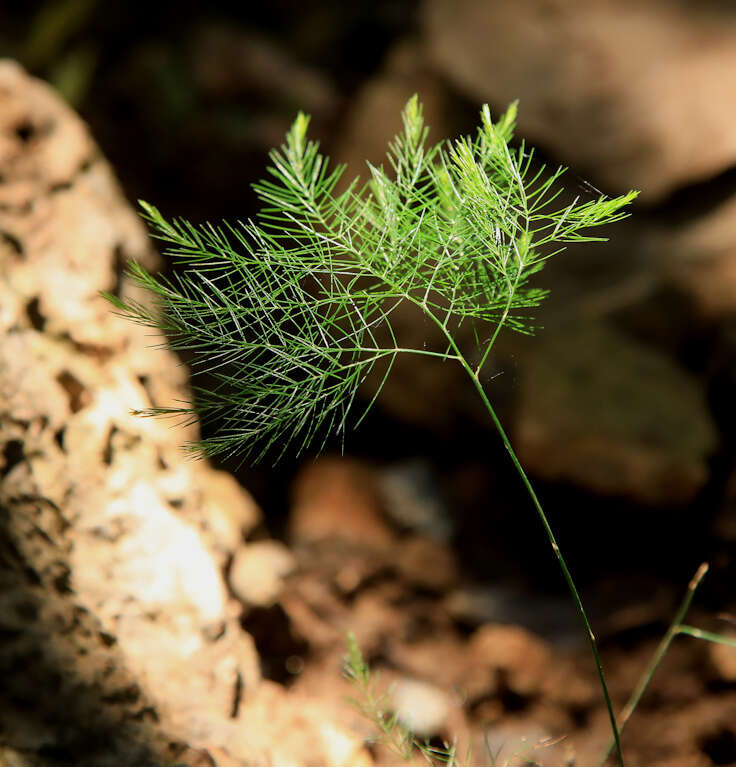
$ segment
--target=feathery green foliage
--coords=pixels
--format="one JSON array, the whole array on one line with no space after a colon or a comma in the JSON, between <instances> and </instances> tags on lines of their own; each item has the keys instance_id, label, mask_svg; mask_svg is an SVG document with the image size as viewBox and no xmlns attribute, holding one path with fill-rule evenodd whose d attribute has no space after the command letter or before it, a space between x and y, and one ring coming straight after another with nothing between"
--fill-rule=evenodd
<instances>
[{"instance_id":1,"label":"feathery green foliage","mask_svg":"<svg viewBox=\"0 0 736 767\"><path fill-rule=\"evenodd\" d=\"M515 104L495 123L484 105L476 137L430 145L418 98L413 97L402 112L403 130L388 147L389 170L370 165L367 183L355 179L340 192L344 167L331 168L315 142L307 139L308 117L300 113L287 135L285 145L270 154L269 178L253 185L262 206L256 221L197 227L184 220L167 221L154 206L142 203L146 219L181 269L168 281L134 265L128 273L157 299L153 307L108 296L122 314L165 333L172 348L189 352L194 372L208 372L212 384L195 389L196 405L151 408L143 414L195 416L216 422L221 431L198 446L208 453L242 454L257 460L273 449L280 455L295 438L300 449L321 436L345 432L358 389L375 366L383 363L384 382L398 353L413 353L456 362L468 373L503 442L539 516L579 612L595 660L610 719L619 763L623 767L619 733L592 629L544 511L481 384L479 374L502 327L525 333L533 330L528 313L547 295L531 283L532 277L569 243L604 239L589 230L622 219L637 193L559 206L561 168L550 172L533 164L532 150L510 147L516 116ZM440 330L447 346L440 351L399 346L390 315L402 301L410 303ZM477 347L472 357L458 347L456 332L462 322L473 322Z\"/></svg>"},{"instance_id":2,"label":"feathery green foliage","mask_svg":"<svg viewBox=\"0 0 736 767\"><path fill-rule=\"evenodd\" d=\"M316 142L307 139L308 116L299 114L280 149L272 151L268 178L253 185L262 206L256 221L197 226L181 220L167 221L154 206L142 203L145 216L167 253L182 269L169 280L153 276L134 264L132 277L155 295L159 307L152 309L132 301L115 301L119 310L138 321L165 332L173 349L190 351L194 372L209 372L211 384L195 389L196 406L153 408L145 414L195 416L220 424L219 433L200 444L206 453L238 453L257 460L273 448L279 456L294 438L298 449L333 432L344 434L359 386L377 364L387 374L397 354L405 352L461 361L450 339L463 320L478 324L475 366L480 370L502 325L523 333L533 330L526 311L537 306L547 293L529 282L549 258L570 242L598 240L589 229L621 219L636 193L555 207L563 167L550 173L532 163L532 150L510 147L516 116L515 104L495 123L484 105L477 136L429 146L420 103L414 96L402 111L403 130L389 146L390 171L370 165L368 182L354 181L337 194L346 167L331 168ZM391 313L402 300L414 304L438 325L449 340L446 351L400 348L391 325Z\"/></svg>"},{"instance_id":3,"label":"feathery green foliage","mask_svg":"<svg viewBox=\"0 0 736 767\"><path fill-rule=\"evenodd\" d=\"M215 421L221 431L193 449L260 459L272 449L279 455L296 439L298 449L333 432L345 433L358 389L375 366L382 365L384 382L399 353L420 354L458 363L470 378L499 434L537 512L579 612L597 668L611 724L612 750L623 767L620 734L673 638L680 633L730 645L733 640L683 624L693 594L706 568L700 568L667 635L617 723L592 630L575 586L545 514L478 377L503 326L524 334L534 331L528 311L538 306L547 293L531 283L535 274L569 243L604 239L589 230L622 219L637 193L559 206L561 168L552 171L536 166L524 143L511 148L517 106L513 104L495 124L486 105L476 137L430 145L418 98L413 97L402 112L403 130L389 146L389 170L369 165L369 179L342 185L343 165L332 169L316 143L307 139L308 117L300 113L280 149L272 151L268 178L254 185L262 207L255 221L198 226L182 220L167 221L155 207L142 202L145 217L179 268L170 279L152 275L134 263L128 274L155 297L154 306L105 294L121 314L165 333L171 348L189 352L194 372L209 374L211 384L195 388L196 405L150 408L143 415L171 415ZM460 767L453 745L440 750L418 741L386 708L354 639L350 640L346 672L363 696L359 704L398 753L406 756L417 746L427 759ZM441 331L447 345L440 350L400 347L390 315L402 301L412 304ZM472 354L460 349L455 334L462 322L474 323L476 348Z\"/></svg>"}]
</instances>

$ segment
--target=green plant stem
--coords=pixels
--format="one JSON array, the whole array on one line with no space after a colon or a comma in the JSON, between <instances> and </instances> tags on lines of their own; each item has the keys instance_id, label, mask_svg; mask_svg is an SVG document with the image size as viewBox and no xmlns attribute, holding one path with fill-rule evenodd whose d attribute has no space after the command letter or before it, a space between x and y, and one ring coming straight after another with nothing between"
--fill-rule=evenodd
<instances>
[{"instance_id":1,"label":"green plant stem","mask_svg":"<svg viewBox=\"0 0 736 767\"><path fill-rule=\"evenodd\" d=\"M721 644L732 647L736 647L736 638L729 637L712 632L705 631L695 627L687 625L680 625L677 630L677 634L685 635L714 643Z\"/></svg>"},{"instance_id":2,"label":"green plant stem","mask_svg":"<svg viewBox=\"0 0 736 767\"><path fill-rule=\"evenodd\" d=\"M587 638L594 658L610 721L619 767L624 767L623 755L619 731L597 645L596 639L574 582L539 499L511 444L510 440L480 382L478 374L469 364L460 350L450 332L431 312L426 312L442 330L464 369L470 377L483 402L486 409L529 495L541 521L585 628Z\"/></svg>"},{"instance_id":3,"label":"green plant stem","mask_svg":"<svg viewBox=\"0 0 736 767\"><path fill-rule=\"evenodd\" d=\"M636 708L653 677L659 665L667 652L672 641L680 633L687 633L697 637L704 633L696 629L697 634L691 631L684 631L685 627L681 625L689 609L696 590L708 570L708 563L702 563L691 580L684 598L667 632L661 641L635 689L621 712L619 719L621 733ZM609 745L598 766L603 767L616 744L613 740Z\"/></svg>"},{"instance_id":4,"label":"green plant stem","mask_svg":"<svg viewBox=\"0 0 736 767\"><path fill-rule=\"evenodd\" d=\"M619 766L624 767L623 755L619 730L616 720L597 645L596 639L574 582L545 513L529 479L513 449L511 443L482 387L478 377L472 369L465 362L464 367L472 379L515 467L529 495L543 525L568 587L583 623L594 659L609 716L614 742L617 752Z\"/></svg>"}]
</instances>

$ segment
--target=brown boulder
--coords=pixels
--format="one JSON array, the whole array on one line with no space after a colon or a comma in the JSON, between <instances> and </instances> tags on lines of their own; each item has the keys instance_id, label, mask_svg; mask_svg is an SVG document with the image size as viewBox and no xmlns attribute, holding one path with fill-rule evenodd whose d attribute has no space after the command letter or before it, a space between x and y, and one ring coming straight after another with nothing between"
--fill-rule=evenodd
<instances>
[{"instance_id":1,"label":"brown boulder","mask_svg":"<svg viewBox=\"0 0 736 767\"><path fill-rule=\"evenodd\" d=\"M600 494L627 496L642 504L680 506L689 504L708 478L707 458L716 446L716 434L701 388L694 378L659 351L634 340L604 323L580 320L545 334L522 362L522 374L514 441L519 458L531 474L555 481L570 482Z\"/></svg>"},{"instance_id":2,"label":"brown boulder","mask_svg":"<svg viewBox=\"0 0 736 767\"><path fill-rule=\"evenodd\" d=\"M523 0L511 3L476 0L430 0L425 7L424 28L431 62L474 100L490 102L499 110L515 99L520 99L519 133L580 172L591 174L595 183L611 194L638 187L646 200L661 199L674 189L718 174L736 161L736 135L732 129L733 115L729 111L736 82L736 16L729 5L674 2Z\"/></svg>"},{"instance_id":3,"label":"brown boulder","mask_svg":"<svg viewBox=\"0 0 736 767\"><path fill-rule=\"evenodd\" d=\"M303 468L294 483L289 528L291 541L296 544L313 542L333 538L383 550L391 548L393 544L393 535L389 526L382 516L380 495L375 474L369 467L357 461L329 457L325 457Z\"/></svg>"}]
</instances>

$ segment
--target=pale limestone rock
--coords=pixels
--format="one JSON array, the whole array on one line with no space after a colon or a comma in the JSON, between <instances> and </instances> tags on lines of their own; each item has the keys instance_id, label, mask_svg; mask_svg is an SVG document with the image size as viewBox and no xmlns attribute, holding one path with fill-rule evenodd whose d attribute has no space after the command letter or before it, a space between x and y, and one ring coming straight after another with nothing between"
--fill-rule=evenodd
<instances>
[{"instance_id":1,"label":"pale limestone rock","mask_svg":"<svg viewBox=\"0 0 736 767\"><path fill-rule=\"evenodd\" d=\"M79 120L50 89L10 62L0 62L0 435L0 622L4 630L0 651L0 728L10 747L32 755L34 767L46 767L42 749L69 749L78 767L150 767L173 763L199 767L217 762L225 767L305 763L305 755L328 767L369 767L371 760L357 739L330 722L331 713L295 699L279 687L262 686L256 649L238 621L241 607L227 596L221 567L261 515L253 499L233 478L203 462L187 461L180 444L197 436L196 426L173 429L170 422L133 416L130 410L188 397L187 373L172 354L155 348L149 331L115 317L98 292L104 288L129 297L135 291L119 271L131 256L152 269L159 263L139 220L122 197L110 169ZM16 752L6 749L0 759L10 760Z\"/></svg>"},{"instance_id":2,"label":"pale limestone rock","mask_svg":"<svg viewBox=\"0 0 736 767\"><path fill-rule=\"evenodd\" d=\"M207 491L202 497L203 511L216 546L229 553L233 552L242 544L244 535L257 525L261 518L261 511L252 496L242 493L241 487L233 476L223 471L216 471L205 467Z\"/></svg>"},{"instance_id":3,"label":"pale limestone rock","mask_svg":"<svg viewBox=\"0 0 736 767\"><path fill-rule=\"evenodd\" d=\"M236 551L229 574L229 583L236 596L246 604L252 606L268 607L276 602L282 590L284 578L294 570L296 563L294 556L288 548L277 541L268 540L251 543L241 547Z\"/></svg>"},{"instance_id":4,"label":"pale limestone rock","mask_svg":"<svg viewBox=\"0 0 736 767\"><path fill-rule=\"evenodd\" d=\"M451 710L451 702L449 696L436 686L420 680L407 678L402 678L392 685L391 692L391 704L400 721L411 731L420 736L431 736L440 734L445 726Z\"/></svg>"},{"instance_id":5,"label":"pale limestone rock","mask_svg":"<svg viewBox=\"0 0 736 767\"><path fill-rule=\"evenodd\" d=\"M180 450L182 441L196 437L196 428L174 430L162 421L135 417L130 410L187 396L187 373L171 353L148 348L153 341L144 329L114 316L100 289L131 295L132 288L119 274L127 258L135 258L152 269L159 263L140 221L123 198L112 173L83 124L49 88L9 62L0 62L0 327L4 337L0 349L0 508L7 510L2 527L26 570L1 557L2 622L17 621L14 604L27 604L30 623L0 649L0 662L6 691L32 689L53 714L10 727L17 711L0 695L0 723L25 747L54 743L70 726L97 727L99 717L119 722L115 764L149 764L140 749L155 749L162 732L202 748L212 744L189 734L198 718L218 717L229 722L237 688L253 696L259 683L258 659L252 642L239 626L227 596L215 543L207 532L209 508L232 508L236 527L252 524L258 513L253 500L235 481L225 481L205 463L187 462ZM38 653L34 678L15 661L25 652ZM65 707L72 722L50 725ZM161 723L148 731L152 711ZM123 722L141 717L138 729Z\"/></svg>"},{"instance_id":6,"label":"pale limestone rock","mask_svg":"<svg viewBox=\"0 0 736 767\"><path fill-rule=\"evenodd\" d=\"M257 767L299 767L308 762L321 764L327 767L369 767L373 762L359 738L349 733L343 725L334 723L336 716L335 702L319 701L296 692L289 694L280 686L268 681L263 681L260 694L243 707L238 731L234 732L235 740L249 744L248 748L260 756L253 761Z\"/></svg>"}]
</instances>

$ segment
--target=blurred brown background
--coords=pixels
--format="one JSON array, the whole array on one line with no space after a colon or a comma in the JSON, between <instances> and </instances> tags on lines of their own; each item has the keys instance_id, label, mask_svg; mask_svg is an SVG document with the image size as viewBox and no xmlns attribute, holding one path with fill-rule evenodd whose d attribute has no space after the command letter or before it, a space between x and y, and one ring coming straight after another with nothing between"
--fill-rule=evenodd
<instances>
[{"instance_id":1,"label":"blurred brown background","mask_svg":"<svg viewBox=\"0 0 736 767\"><path fill-rule=\"evenodd\" d=\"M524 463L538 482L577 572L592 577L628 570L671 577L683 584L699 560L709 557L723 576L710 579L724 590L732 575L735 431L732 401L736 377L733 314L736 303L736 128L736 11L726 2L682 2L403 0L397 2L141 3L60 0L59 2L3 2L0 51L52 83L87 121L131 200L150 199L167 213L201 220L254 214L250 183L261 176L268 148L278 143L299 108L313 115L312 131L328 153L360 172L363 158L379 162L406 98L418 91L436 138L472 131L482 102L498 113L513 99L520 99L519 135L536 147L543 162L568 164L567 186L582 198L639 188L642 193L631 220L617 225L607 246L579 246L555 260L540 279L554 291L539 315L545 330L535 339L505 337L488 371L488 392L501 408ZM431 507L462 552L465 564L482 576L538 574L545 584L554 566L505 456L461 376L437 367L402 364L370 420L347 440L346 451L396 477L402 488ZM239 474L270 514L269 528L279 533L293 475L301 461L276 467L240 468Z\"/></svg>"},{"instance_id":2,"label":"blurred brown background","mask_svg":"<svg viewBox=\"0 0 736 767\"><path fill-rule=\"evenodd\" d=\"M428 714L425 731L435 744L483 731L491 747L570 736L539 760L550 767L591 764L610 736L587 647L549 545L504 449L461 371L417 359L399 361L373 412L344 442L328 443L325 456L288 457L276 467L184 461L179 447L195 431L132 416L129 408L169 403L186 392L188 372L138 327L114 317L98 291L128 289L120 270L129 257L155 269L160 262L131 206L140 198L196 222L255 215L251 187L299 109L312 114L311 132L329 155L361 174L365 158L379 163L408 97L419 92L434 139L472 132L484 101L496 115L519 98L518 136L536 147L539 163L566 164L567 199L642 190L629 219L611 228L609 243L575 246L550 262L538 281L553 292L539 312L537 337L501 335L482 379L544 504L599 637L615 707L622 707L672 618L685 586L703 559L712 564L688 620L709 630L733 633L736 571L736 8L731 2L670 0L382 0L351 2L123 2L119 0L0 0L0 50L56 92L8 62L0 64L0 767L207 767L263 764L338 767L396 767L397 762L364 742L374 731L343 701L348 689L340 674L348 630L401 694L393 710ZM624 737L629 767L736 766L736 669L732 648L680 638L673 646ZM406 344L421 344L430 328L407 313L397 324Z\"/></svg>"}]
</instances>

